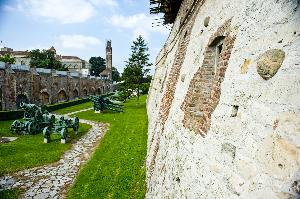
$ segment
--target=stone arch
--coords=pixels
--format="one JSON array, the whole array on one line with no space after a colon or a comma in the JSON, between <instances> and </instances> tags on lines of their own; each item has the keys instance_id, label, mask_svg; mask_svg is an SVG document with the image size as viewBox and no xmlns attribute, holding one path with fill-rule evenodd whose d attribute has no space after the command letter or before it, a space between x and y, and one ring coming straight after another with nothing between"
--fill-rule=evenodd
<instances>
[{"instance_id":1,"label":"stone arch","mask_svg":"<svg viewBox=\"0 0 300 199\"><path fill-rule=\"evenodd\" d=\"M181 107L184 113L183 125L204 137L207 133L210 128L211 122L211 115L215 109L218 104L221 93L221 83L223 82L233 46L234 46L235 36L230 35L230 19L223 24L210 39L207 46L205 50L204 57L202 65L194 75L190 83L187 94Z\"/></svg>"},{"instance_id":2,"label":"stone arch","mask_svg":"<svg viewBox=\"0 0 300 199\"><path fill-rule=\"evenodd\" d=\"M58 101L60 102L68 100L67 99L67 95L65 91L66 90L61 89L58 93Z\"/></svg>"},{"instance_id":3,"label":"stone arch","mask_svg":"<svg viewBox=\"0 0 300 199\"><path fill-rule=\"evenodd\" d=\"M97 94L96 93L96 91L94 87L93 86L90 90L90 93L93 95Z\"/></svg>"},{"instance_id":4,"label":"stone arch","mask_svg":"<svg viewBox=\"0 0 300 199\"><path fill-rule=\"evenodd\" d=\"M0 87L0 111L2 111L2 87Z\"/></svg>"},{"instance_id":5,"label":"stone arch","mask_svg":"<svg viewBox=\"0 0 300 199\"><path fill-rule=\"evenodd\" d=\"M17 94L16 101L16 105L17 109L19 109L22 103L29 103L28 97L24 94L19 94L18 96Z\"/></svg>"},{"instance_id":6,"label":"stone arch","mask_svg":"<svg viewBox=\"0 0 300 199\"><path fill-rule=\"evenodd\" d=\"M99 86L97 89L97 94L100 95L102 94L101 89Z\"/></svg>"},{"instance_id":7,"label":"stone arch","mask_svg":"<svg viewBox=\"0 0 300 199\"><path fill-rule=\"evenodd\" d=\"M79 97L79 93L77 89L74 89L73 91L73 95L74 99L78 98Z\"/></svg>"},{"instance_id":8,"label":"stone arch","mask_svg":"<svg viewBox=\"0 0 300 199\"><path fill-rule=\"evenodd\" d=\"M40 94L40 100L41 104L45 105L48 104L49 104L50 95L49 94L47 91L41 91Z\"/></svg>"},{"instance_id":9,"label":"stone arch","mask_svg":"<svg viewBox=\"0 0 300 199\"><path fill-rule=\"evenodd\" d=\"M86 88L84 88L83 91L83 95L84 97L88 96L88 92Z\"/></svg>"}]
</instances>

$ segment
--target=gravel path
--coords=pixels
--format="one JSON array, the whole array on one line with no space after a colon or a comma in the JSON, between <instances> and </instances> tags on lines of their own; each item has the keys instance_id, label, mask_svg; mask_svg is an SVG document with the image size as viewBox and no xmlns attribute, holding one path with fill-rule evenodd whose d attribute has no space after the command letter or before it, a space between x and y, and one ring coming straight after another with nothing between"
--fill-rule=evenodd
<instances>
[{"instance_id":1,"label":"gravel path","mask_svg":"<svg viewBox=\"0 0 300 199\"><path fill-rule=\"evenodd\" d=\"M0 177L0 190L15 188L21 188L27 191L22 195L22 198L42 198L40 199L49 198L53 199L58 198L65 198L70 186L74 181L77 174L80 168L86 161L90 159L91 154L93 153L102 137L103 137L108 128L108 124L97 123L86 120L81 119L80 122L92 125L92 128L75 143L73 145L71 149L65 152L61 159L57 162L52 164L38 167L21 171L10 175ZM69 115L74 114L75 112L68 114Z\"/></svg>"}]
</instances>

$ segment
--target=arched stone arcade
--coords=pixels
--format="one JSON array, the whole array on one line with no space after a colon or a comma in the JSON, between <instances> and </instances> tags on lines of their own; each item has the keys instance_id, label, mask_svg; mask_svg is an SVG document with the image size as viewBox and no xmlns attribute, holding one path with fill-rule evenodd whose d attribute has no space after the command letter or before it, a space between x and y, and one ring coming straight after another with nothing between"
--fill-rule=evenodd
<instances>
[{"instance_id":1,"label":"arched stone arcade","mask_svg":"<svg viewBox=\"0 0 300 199\"><path fill-rule=\"evenodd\" d=\"M90 90L90 94L92 95L96 95L96 91L94 87L93 86Z\"/></svg>"},{"instance_id":2,"label":"arched stone arcade","mask_svg":"<svg viewBox=\"0 0 300 199\"><path fill-rule=\"evenodd\" d=\"M100 95L102 94L100 86L97 90L97 94Z\"/></svg>"},{"instance_id":3,"label":"arched stone arcade","mask_svg":"<svg viewBox=\"0 0 300 199\"><path fill-rule=\"evenodd\" d=\"M2 111L2 100L3 102L2 97L2 88L0 86L0 111Z\"/></svg>"},{"instance_id":4,"label":"arched stone arcade","mask_svg":"<svg viewBox=\"0 0 300 199\"><path fill-rule=\"evenodd\" d=\"M88 96L88 92L86 88L84 88L83 91L83 97L87 97Z\"/></svg>"},{"instance_id":5,"label":"arched stone arcade","mask_svg":"<svg viewBox=\"0 0 300 199\"><path fill-rule=\"evenodd\" d=\"M46 91L41 91L40 96L40 101L42 105L45 105L49 104L50 100L49 102L50 97L49 93Z\"/></svg>"},{"instance_id":6,"label":"arched stone arcade","mask_svg":"<svg viewBox=\"0 0 300 199\"><path fill-rule=\"evenodd\" d=\"M67 96L66 92L62 89L62 90L59 91L58 96L58 100L59 102L66 101L68 99Z\"/></svg>"},{"instance_id":7,"label":"arched stone arcade","mask_svg":"<svg viewBox=\"0 0 300 199\"><path fill-rule=\"evenodd\" d=\"M77 89L74 89L73 92L73 98L75 99L79 98L79 93Z\"/></svg>"}]
</instances>

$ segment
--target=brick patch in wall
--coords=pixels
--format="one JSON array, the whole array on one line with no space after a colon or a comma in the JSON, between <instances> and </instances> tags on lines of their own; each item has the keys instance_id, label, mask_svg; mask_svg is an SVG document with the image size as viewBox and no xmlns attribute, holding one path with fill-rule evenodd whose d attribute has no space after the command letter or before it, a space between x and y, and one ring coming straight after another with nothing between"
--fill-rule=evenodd
<instances>
[{"instance_id":1,"label":"brick patch in wall","mask_svg":"<svg viewBox=\"0 0 300 199\"><path fill-rule=\"evenodd\" d=\"M184 116L183 123L184 127L190 129L204 137L207 133L210 127L211 123L211 115L215 109L218 104L221 92L221 83L223 82L225 74L228 64L233 46L234 45L235 37L230 35L230 24L231 20L227 20L221 27L219 27L215 34L210 38L204 54L204 59L202 65L195 74L193 78L190 83L186 96L181 108L184 112Z\"/></svg>"},{"instance_id":2,"label":"brick patch in wall","mask_svg":"<svg viewBox=\"0 0 300 199\"><path fill-rule=\"evenodd\" d=\"M186 25L182 29L179 38L179 44L175 54L174 61L172 66L165 86L166 88L162 98L159 113L160 122L155 126L159 128L154 129L154 133L151 140L153 141L156 132L158 139L154 147L152 144L151 148L155 151L154 152L151 158L150 165L150 173L152 174L154 169L156 156L158 152L159 148L160 141L160 137L164 131L164 127L165 123L168 118L171 106L173 102L175 92L177 84L180 78L180 74L181 68L185 58L188 45L190 40L191 32L195 22L196 17L199 11L201 6L203 5L204 1L200 0L196 4L194 8L195 11L189 16L187 16L188 20Z\"/></svg>"}]
</instances>

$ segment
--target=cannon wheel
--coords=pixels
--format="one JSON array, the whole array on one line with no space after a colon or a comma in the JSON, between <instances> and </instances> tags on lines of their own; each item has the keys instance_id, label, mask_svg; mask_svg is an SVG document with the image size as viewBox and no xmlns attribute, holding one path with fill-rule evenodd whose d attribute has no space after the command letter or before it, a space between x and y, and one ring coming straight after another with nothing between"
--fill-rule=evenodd
<instances>
[{"instance_id":1,"label":"cannon wheel","mask_svg":"<svg viewBox=\"0 0 300 199\"><path fill-rule=\"evenodd\" d=\"M34 127L33 128L33 123L32 122L28 122L26 126L27 130L28 133L31 134L32 134L32 131Z\"/></svg>"},{"instance_id":2,"label":"cannon wheel","mask_svg":"<svg viewBox=\"0 0 300 199\"><path fill-rule=\"evenodd\" d=\"M18 120L16 120L12 123L11 128L10 130L14 133L19 133L20 129L20 121Z\"/></svg>"},{"instance_id":3,"label":"cannon wheel","mask_svg":"<svg viewBox=\"0 0 300 199\"><path fill-rule=\"evenodd\" d=\"M60 132L61 136L61 139L66 139L67 129L66 128L62 128Z\"/></svg>"},{"instance_id":4,"label":"cannon wheel","mask_svg":"<svg viewBox=\"0 0 300 199\"><path fill-rule=\"evenodd\" d=\"M43 134L44 138L49 139L50 139L50 137L51 129L49 127L45 127L43 130Z\"/></svg>"},{"instance_id":5,"label":"cannon wheel","mask_svg":"<svg viewBox=\"0 0 300 199\"><path fill-rule=\"evenodd\" d=\"M76 135L77 133L78 135L79 123L79 118L77 117L76 116L73 120L73 129Z\"/></svg>"},{"instance_id":6,"label":"cannon wheel","mask_svg":"<svg viewBox=\"0 0 300 199\"><path fill-rule=\"evenodd\" d=\"M38 124L33 123L35 122L29 122L28 127L27 125L28 133L33 135L38 133L40 130L40 125Z\"/></svg>"}]
</instances>

